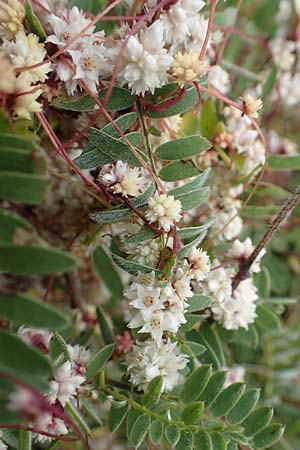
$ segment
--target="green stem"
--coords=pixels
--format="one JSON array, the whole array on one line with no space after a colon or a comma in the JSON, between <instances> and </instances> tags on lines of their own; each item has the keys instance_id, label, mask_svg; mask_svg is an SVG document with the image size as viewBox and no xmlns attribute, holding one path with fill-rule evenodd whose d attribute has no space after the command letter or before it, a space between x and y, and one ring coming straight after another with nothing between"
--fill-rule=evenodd
<instances>
[{"instance_id":1,"label":"green stem","mask_svg":"<svg viewBox=\"0 0 300 450\"><path fill-rule=\"evenodd\" d=\"M151 143L150 144L148 129L146 123L141 106L139 101L137 100L136 104L139 121L142 129L143 138L145 147L147 151L150 161L153 172L157 175L156 170Z\"/></svg>"}]
</instances>

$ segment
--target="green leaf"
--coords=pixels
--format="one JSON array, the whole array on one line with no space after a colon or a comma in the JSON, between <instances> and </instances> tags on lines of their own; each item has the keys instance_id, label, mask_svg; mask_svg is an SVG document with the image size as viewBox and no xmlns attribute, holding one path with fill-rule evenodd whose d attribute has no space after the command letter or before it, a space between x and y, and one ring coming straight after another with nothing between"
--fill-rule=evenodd
<instances>
[{"instance_id":1,"label":"green leaf","mask_svg":"<svg viewBox=\"0 0 300 450\"><path fill-rule=\"evenodd\" d=\"M276 314L267 307L263 305L258 305L256 309L257 317L255 323L261 330L270 332L270 330L274 330L279 329L281 328L281 324L280 320Z\"/></svg>"},{"instance_id":2,"label":"green leaf","mask_svg":"<svg viewBox=\"0 0 300 450\"><path fill-rule=\"evenodd\" d=\"M192 450L194 445L194 439L193 434L189 431L182 431L181 434L180 438L176 446L176 449L179 450Z\"/></svg>"},{"instance_id":3,"label":"green leaf","mask_svg":"<svg viewBox=\"0 0 300 450\"><path fill-rule=\"evenodd\" d=\"M252 436L254 435L267 426L270 422L273 416L273 408L266 406L264 406L251 413L247 419L242 423L244 429L243 434L248 437Z\"/></svg>"},{"instance_id":4,"label":"green leaf","mask_svg":"<svg viewBox=\"0 0 300 450\"><path fill-rule=\"evenodd\" d=\"M206 407L210 406L214 401L222 390L226 379L226 372L222 371L218 371L213 374L209 380L204 390L198 399L204 401Z\"/></svg>"},{"instance_id":5,"label":"green leaf","mask_svg":"<svg viewBox=\"0 0 300 450\"><path fill-rule=\"evenodd\" d=\"M200 430L194 434L194 439L195 449L200 450L213 450L213 449L210 436L206 431L202 430Z\"/></svg>"},{"instance_id":6,"label":"green leaf","mask_svg":"<svg viewBox=\"0 0 300 450\"><path fill-rule=\"evenodd\" d=\"M97 272L99 276L104 283L113 295L113 300L118 300L122 298L123 294L123 285L118 273L104 249L98 246L94 251L92 255L92 259Z\"/></svg>"},{"instance_id":7,"label":"green leaf","mask_svg":"<svg viewBox=\"0 0 300 450\"><path fill-rule=\"evenodd\" d=\"M91 97L87 96L81 97L74 100L74 96L66 97L67 98L59 97L55 99L51 102L51 107L58 109L80 112L86 112L94 110L95 102ZM129 108L133 105L133 98L130 92L123 88L114 87L107 103L105 107L107 111L118 111L123 110ZM107 89L103 89L98 94L98 98L101 103L104 99Z\"/></svg>"},{"instance_id":8,"label":"green leaf","mask_svg":"<svg viewBox=\"0 0 300 450\"><path fill-rule=\"evenodd\" d=\"M0 241L11 241L14 233L16 229L20 228L29 230L32 228L30 223L22 217L10 211L4 209L0 209Z\"/></svg>"},{"instance_id":9,"label":"green leaf","mask_svg":"<svg viewBox=\"0 0 300 450\"><path fill-rule=\"evenodd\" d=\"M246 387L244 383L234 383L228 387L222 392L219 395L211 406L211 412L214 417L220 417L226 415L236 404L244 392Z\"/></svg>"},{"instance_id":10,"label":"green leaf","mask_svg":"<svg viewBox=\"0 0 300 450\"><path fill-rule=\"evenodd\" d=\"M208 197L210 192L210 188L206 187L187 193L179 194L174 195L175 199L180 201L182 206L182 211L185 212L197 207L201 205Z\"/></svg>"},{"instance_id":11,"label":"green leaf","mask_svg":"<svg viewBox=\"0 0 300 450\"><path fill-rule=\"evenodd\" d=\"M91 431L88 425L76 407L70 402L68 402L65 407L67 414L76 424L83 433L89 435L91 434Z\"/></svg>"},{"instance_id":12,"label":"green leaf","mask_svg":"<svg viewBox=\"0 0 300 450\"><path fill-rule=\"evenodd\" d=\"M239 328L234 334L233 339L234 337L234 342L245 345L249 347L253 347L256 348L259 342L259 335L257 330L255 326L254 325L250 325L248 330L242 329L244 328Z\"/></svg>"},{"instance_id":13,"label":"green leaf","mask_svg":"<svg viewBox=\"0 0 300 450\"><path fill-rule=\"evenodd\" d=\"M0 136L0 146L3 147L7 147L17 149L26 150L30 153L33 148L33 144L32 140L26 137L14 134L5 133L1 133Z\"/></svg>"},{"instance_id":14,"label":"green leaf","mask_svg":"<svg viewBox=\"0 0 300 450\"><path fill-rule=\"evenodd\" d=\"M8 243L0 243L0 271L4 272L13 273L19 275L44 275L69 271L76 267L76 261L72 254L51 248L47 248L35 246L21 246Z\"/></svg>"},{"instance_id":15,"label":"green leaf","mask_svg":"<svg viewBox=\"0 0 300 450\"><path fill-rule=\"evenodd\" d=\"M24 325L43 328L47 328L53 330L59 329L65 326L67 322L65 316L50 305L31 297L24 295L6 296L0 294L0 317L5 320L12 321L19 325Z\"/></svg>"},{"instance_id":16,"label":"green leaf","mask_svg":"<svg viewBox=\"0 0 300 450\"><path fill-rule=\"evenodd\" d=\"M188 312L192 312L202 310L210 306L212 302L212 298L211 297L197 294L192 297L188 298L188 306L187 310Z\"/></svg>"},{"instance_id":17,"label":"green leaf","mask_svg":"<svg viewBox=\"0 0 300 450\"><path fill-rule=\"evenodd\" d=\"M0 329L0 372L14 377L21 381L26 383L35 388L43 391L48 388L48 380L52 374L52 370L49 359L45 357L42 353L35 348L27 345L18 337L5 330Z\"/></svg>"},{"instance_id":18,"label":"green leaf","mask_svg":"<svg viewBox=\"0 0 300 450\"><path fill-rule=\"evenodd\" d=\"M149 437L152 443L154 444L158 444L162 437L163 431L163 426L161 422L157 420L153 420L151 424L149 430Z\"/></svg>"},{"instance_id":19,"label":"green leaf","mask_svg":"<svg viewBox=\"0 0 300 450\"><path fill-rule=\"evenodd\" d=\"M99 306L98 306L96 312L97 310L97 316L99 327L101 331L102 336L105 343L105 344L109 344L114 342L114 337L110 327L107 321L104 313L101 307Z\"/></svg>"},{"instance_id":20,"label":"green leaf","mask_svg":"<svg viewBox=\"0 0 300 450\"><path fill-rule=\"evenodd\" d=\"M279 212L279 207L278 207L274 205L261 206L257 206L247 205L240 210L240 215L245 218L256 219L260 219L269 218L270 216Z\"/></svg>"},{"instance_id":21,"label":"green leaf","mask_svg":"<svg viewBox=\"0 0 300 450\"><path fill-rule=\"evenodd\" d=\"M120 130L124 133L132 126L133 126L137 119L137 115L135 112L131 112L121 116L114 120L115 125L117 125ZM91 139L89 140L93 140L93 135L98 140L101 135L101 132L103 132L119 139L120 137L119 133L118 132L111 123L109 123L99 130L94 128L90 128L87 133L87 136Z\"/></svg>"},{"instance_id":22,"label":"green leaf","mask_svg":"<svg viewBox=\"0 0 300 450\"><path fill-rule=\"evenodd\" d=\"M115 263L124 270L129 273L133 275L138 275L139 272L144 273L149 273L153 271L157 274L161 274L162 272L149 266L144 265L137 263L133 261L127 260L117 255L112 253L112 258Z\"/></svg>"},{"instance_id":23,"label":"green leaf","mask_svg":"<svg viewBox=\"0 0 300 450\"><path fill-rule=\"evenodd\" d=\"M27 150L19 149L14 149L6 147L2 147L0 150L0 170L7 171L22 172L26 173L36 172L37 168L36 164L32 156L31 151L30 154Z\"/></svg>"},{"instance_id":24,"label":"green leaf","mask_svg":"<svg viewBox=\"0 0 300 450\"><path fill-rule=\"evenodd\" d=\"M194 356L198 356L205 352L206 351L206 347L196 342L190 341L186 341L185 343L189 348Z\"/></svg>"},{"instance_id":25,"label":"green leaf","mask_svg":"<svg viewBox=\"0 0 300 450\"><path fill-rule=\"evenodd\" d=\"M147 434L150 424L150 418L147 414L143 414L138 417L133 426L130 433L129 439L135 448L139 448L143 442Z\"/></svg>"},{"instance_id":26,"label":"green leaf","mask_svg":"<svg viewBox=\"0 0 300 450\"><path fill-rule=\"evenodd\" d=\"M22 173L10 171L0 171L0 197L3 199L16 202L20 202L33 205L42 203L44 194L48 184L47 178L39 175Z\"/></svg>"},{"instance_id":27,"label":"green leaf","mask_svg":"<svg viewBox=\"0 0 300 450\"><path fill-rule=\"evenodd\" d=\"M210 169L208 168L202 173L197 177L188 183L184 184L184 185L177 188L175 188L169 191L169 195L179 196L184 194L188 194L197 190L201 189L205 184L208 179L210 173Z\"/></svg>"},{"instance_id":28,"label":"green leaf","mask_svg":"<svg viewBox=\"0 0 300 450\"><path fill-rule=\"evenodd\" d=\"M226 366L226 362L225 358L222 344L219 337L217 328L213 325L210 325L206 323L202 323L200 331L198 334L194 333L194 340L205 346L208 349L204 356L204 361L207 363L212 363L214 369L218 369Z\"/></svg>"},{"instance_id":29,"label":"green leaf","mask_svg":"<svg viewBox=\"0 0 300 450\"><path fill-rule=\"evenodd\" d=\"M159 401L161 394L163 386L163 378L162 376L158 376L154 378L153 378L149 384L142 398L142 403L145 407L150 408L151 408Z\"/></svg>"},{"instance_id":30,"label":"green leaf","mask_svg":"<svg viewBox=\"0 0 300 450\"><path fill-rule=\"evenodd\" d=\"M134 213L125 205L120 205L113 208L108 209L103 211L92 213L88 216L97 223L112 223L118 221L127 217ZM146 207L149 196L153 193L153 188L149 187L143 194L135 199L131 202L133 206L139 209Z\"/></svg>"},{"instance_id":31,"label":"green leaf","mask_svg":"<svg viewBox=\"0 0 300 450\"><path fill-rule=\"evenodd\" d=\"M181 417L184 422L188 424L195 424L199 422L202 419L204 410L204 403L202 402L195 402L188 405L184 408L182 412Z\"/></svg>"},{"instance_id":32,"label":"green leaf","mask_svg":"<svg viewBox=\"0 0 300 450\"><path fill-rule=\"evenodd\" d=\"M272 92L276 82L277 74L278 70L276 65L273 65L271 70L265 82L262 87L261 99L264 101Z\"/></svg>"},{"instance_id":33,"label":"green leaf","mask_svg":"<svg viewBox=\"0 0 300 450\"><path fill-rule=\"evenodd\" d=\"M163 118L170 117L176 115L181 114L193 108L197 103L199 99L196 89L193 87L188 87L184 96L175 104L167 108L162 111L147 110L148 116L152 118ZM161 88L156 89L153 95L148 97L153 104L160 107L168 102L178 96L178 92L174 94L174 92L177 87L176 83L170 83Z\"/></svg>"},{"instance_id":34,"label":"green leaf","mask_svg":"<svg viewBox=\"0 0 300 450\"><path fill-rule=\"evenodd\" d=\"M259 398L260 393L260 389L252 389L243 394L242 396L228 414L226 419L229 423L234 425L239 424L245 420L249 415L252 411L256 405Z\"/></svg>"},{"instance_id":35,"label":"green leaf","mask_svg":"<svg viewBox=\"0 0 300 450\"><path fill-rule=\"evenodd\" d=\"M118 139L100 130L91 129L88 137L91 138L91 132L94 130L93 138L90 142L85 150L81 155L74 159L74 162L79 169L88 169L100 167L106 164L108 164L114 161L121 160L133 166L140 166L141 164L126 143L122 139ZM141 157L141 158L146 159L145 155L137 150Z\"/></svg>"},{"instance_id":36,"label":"green leaf","mask_svg":"<svg viewBox=\"0 0 300 450\"><path fill-rule=\"evenodd\" d=\"M131 244L137 244L153 238L154 237L156 237L156 233L145 225L141 229L137 234L130 236L126 236L126 243Z\"/></svg>"},{"instance_id":37,"label":"green leaf","mask_svg":"<svg viewBox=\"0 0 300 450\"><path fill-rule=\"evenodd\" d=\"M187 256L189 252L192 247L198 247L205 237L207 233L207 229L199 234L197 238L196 238L192 241L182 247L178 255L179 255L180 258L183 258Z\"/></svg>"},{"instance_id":38,"label":"green leaf","mask_svg":"<svg viewBox=\"0 0 300 450\"><path fill-rule=\"evenodd\" d=\"M29 31L39 36L40 41L43 42L46 40L47 36L39 20L35 14L33 13L31 5L28 0L25 3L25 13L29 26Z\"/></svg>"},{"instance_id":39,"label":"green leaf","mask_svg":"<svg viewBox=\"0 0 300 450\"><path fill-rule=\"evenodd\" d=\"M221 433L217 432L214 432L210 434L212 445L213 450L227 450L227 445L226 441Z\"/></svg>"},{"instance_id":40,"label":"green leaf","mask_svg":"<svg viewBox=\"0 0 300 450\"><path fill-rule=\"evenodd\" d=\"M183 403L187 404L194 401L199 399L203 390L207 384L211 374L211 365L204 365L197 368L186 380L183 386L180 394L180 398Z\"/></svg>"},{"instance_id":41,"label":"green leaf","mask_svg":"<svg viewBox=\"0 0 300 450\"><path fill-rule=\"evenodd\" d=\"M19 430L18 435L18 450L31 450L32 439L31 432L29 431L23 430Z\"/></svg>"},{"instance_id":42,"label":"green leaf","mask_svg":"<svg viewBox=\"0 0 300 450\"><path fill-rule=\"evenodd\" d=\"M155 153L157 157L163 160L178 160L190 158L201 153L206 151L211 147L211 143L204 138L199 135L195 135L193 136L185 137L164 143L157 148Z\"/></svg>"},{"instance_id":43,"label":"green leaf","mask_svg":"<svg viewBox=\"0 0 300 450\"><path fill-rule=\"evenodd\" d=\"M248 444L248 440L242 434L235 432L229 432L231 433L226 433L226 438L237 443L241 445L246 445Z\"/></svg>"},{"instance_id":44,"label":"green leaf","mask_svg":"<svg viewBox=\"0 0 300 450\"><path fill-rule=\"evenodd\" d=\"M140 412L132 408L129 411L128 415L127 413L126 424L126 429L127 437L129 438L133 426L140 415Z\"/></svg>"},{"instance_id":45,"label":"green leaf","mask_svg":"<svg viewBox=\"0 0 300 450\"><path fill-rule=\"evenodd\" d=\"M164 429L164 434L167 441L172 447L175 447L178 442L180 438L181 433L179 428L177 426L173 425L166 425Z\"/></svg>"},{"instance_id":46,"label":"green leaf","mask_svg":"<svg viewBox=\"0 0 300 450\"><path fill-rule=\"evenodd\" d=\"M200 125L201 134L208 139L213 139L215 134L215 130L217 125L217 118L215 106L214 102L211 100L206 100L203 104L201 108L201 112Z\"/></svg>"},{"instance_id":47,"label":"green leaf","mask_svg":"<svg viewBox=\"0 0 300 450\"><path fill-rule=\"evenodd\" d=\"M121 425L125 418L129 408L128 404L124 402L121 402L113 401L110 410L108 417L108 426L111 432L115 432Z\"/></svg>"},{"instance_id":48,"label":"green leaf","mask_svg":"<svg viewBox=\"0 0 300 450\"><path fill-rule=\"evenodd\" d=\"M276 443L282 436L284 432L284 428L281 424L277 423L273 423L275 424L270 425L262 430L258 433L255 436L253 440L253 444L256 449L262 449L268 447L268 448Z\"/></svg>"},{"instance_id":49,"label":"green leaf","mask_svg":"<svg viewBox=\"0 0 300 450\"><path fill-rule=\"evenodd\" d=\"M70 361L71 359L68 351L66 342L63 338L58 332L54 332L51 339L49 347L49 352L52 360L54 361L58 361L59 359L60 363L62 363L66 361Z\"/></svg>"},{"instance_id":50,"label":"green leaf","mask_svg":"<svg viewBox=\"0 0 300 450\"><path fill-rule=\"evenodd\" d=\"M271 293L271 289L272 285L271 280L271 276L269 271L267 267L263 266L262 265L261 270L259 273L254 274L254 280L255 284L258 289L258 292L259 298L265 298L263 299L270 297Z\"/></svg>"},{"instance_id":51,"label":"green leaf","mask_svg":"<svg viewBox=\"0 0 300 450\"><path fill-rule=\"evenodd\" d=\"M300 169L300 156L281 156L273 155L268 157L268 165L271 170L276 171L295 171Z\"/></svg>"},{"instance_id":52,"label":"green leaf","mask_svg":"<svg viewBox=\"0 0 300 450\"><path fill-rule=\"evenodd\" d=\"M86 375L88 379L93 378L101 369L113 353L115 346L114 344L109 344L104 347L91 359L87 365L87 373Z\"/></svg>"},{"instance_id":53,"label":"green leaf","mask_svg":"<svg viewBox=\"0 0 300 450\"><path fill-rule=\"evenodd\" d=\"M211 220L200 226L185 228L178 229L178 237L179 237L184 240L194 238L200 234L204 231L205 231L214 223L214 219Z\"/></svg>"},{"instance_id":54,"label":"green leaf","mask_svg":"<svg viewBox=\"0 0 300 450\"><path fill-rule=\"evenodd\" d=\"M167 165L162 168L159 173L159 177L164 181L170 182L171 181L176 181L185 179L193 177L199 174L199 171L194 165L191 161L177 161Z\"/></svg>"}]
</instances>

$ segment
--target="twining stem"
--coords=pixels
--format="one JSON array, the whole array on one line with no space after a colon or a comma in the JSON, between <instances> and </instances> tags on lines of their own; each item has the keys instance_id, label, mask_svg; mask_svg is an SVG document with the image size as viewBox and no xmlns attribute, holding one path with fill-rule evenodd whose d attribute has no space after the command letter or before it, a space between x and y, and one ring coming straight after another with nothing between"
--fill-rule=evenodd
<instances>
[{"instance_id":1,"label":"twining stem","mask_svg":"<svg viewBox=\"0 0 300 450\"><path fill-rule=\"evenodd\" d=\"M239 284L246 276L253 263L258 256L262 249L263 249L273 236L274 234L282 223L291 213L300 199L300 185L286 202L285 202L280 211L273 221L260 241L255 248L252 253L241 266L238 272L234 278L232 284L233 290L236 289Z\"/></svg>"},{"instance_id":2,"label":"twining stem","mask_svg":"<svg viewBox=\"0 0 300 450\"><path fill-rule=\"evenodd\" d=\"M212 30L214 17L217 1L218 0L211 0L211 7L210 12L207 29L204 41L200 52L199 57L200 60L204 58L206 53L209 41L210 35Z\"/></svg>"}]
</instances>

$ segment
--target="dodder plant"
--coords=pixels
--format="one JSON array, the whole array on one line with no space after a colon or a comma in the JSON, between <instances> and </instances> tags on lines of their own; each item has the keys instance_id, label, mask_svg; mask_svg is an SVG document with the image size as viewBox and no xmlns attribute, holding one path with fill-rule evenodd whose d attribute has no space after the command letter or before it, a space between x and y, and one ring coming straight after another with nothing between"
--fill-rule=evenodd
<instances>
[{"instance_id":1,"label":"dodder plant","mask_svg":"<svg viewBox=\"0 0 300 450\"><path fill-rule=\"evenodd\" d=\"M273 447L283 434L283 426L273 419L272 402L260 397L260 389L253 386L254 379L246 386L238 348L259 352L267 330L280 328L280 320L272 309L269 266L262 261L268 241L297 204L299 189L292 193L263 179L267 166L268 144L256 120L263 102L247 92L237 102L229 99L230 77L220 64L232 29L226 25L217 25L225 34L212 33L217 3L170 1L124 4L116 0L99 11L84 12L60 2L21 2L10 0L1 4L1 60L0 89L2 104L0 166L0 269L3 274L0 299L0 376L3 410L0 415L1 449L41 447L51 449L72 445L95 449L102 440L108 449L114 432L125 448L165 448L210 450L259 449ZM256 247L243 231L243 218L255 213L276 214L272 223ZM257 81L265 100L272 92L276 79L275 65ZM250 203L257 195L287 199L282 208L277 204L257 210ZM280 156L273 156L269 163L275 167ZM237 20L240 1L232 19ZM240 87L232 83L232 95ZM239 66L224 64L236 71Z\"/></svg>"}]
</instances>

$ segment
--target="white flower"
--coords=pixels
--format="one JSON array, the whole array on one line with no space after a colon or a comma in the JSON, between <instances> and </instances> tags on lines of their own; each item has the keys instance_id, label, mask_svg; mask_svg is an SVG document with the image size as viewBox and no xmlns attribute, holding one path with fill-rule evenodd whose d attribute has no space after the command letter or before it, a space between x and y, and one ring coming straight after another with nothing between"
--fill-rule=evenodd
<instances>
[{"instance_id":1,"label":"white flower","mask_svg":"<svg viewBox=\"0 0 300 450\"><path fill-rule=\"evenodd\" d=\"M23 30L17 33L14 41L3 40L3 49L6 54L15 68L19 68L34 65L42 62L46 54L45 46L39 42L38 36L34 34L25 35ZM30 77L32 83L43 82L47 79L47 74L50 70L51 63L49 62L38 67L26 71L27 76Z\"/></svg>"},{"instance_id":2,"label":"white flower","mask_svg":"<svg viewBox=\"0 0 300 450\"><path fill-rule=\"evenodd\" d=\"M12 94L15 92L16 88L16 74L15 69L9 60L7 56L7 55L2 52L0 52L0 63L1 67L0 76L0 92L7 94Z\"/></svg>"},{"instance_id":3,"label":"white flower","mask_svg":"<svg viewBox=\"0 0 300 450\"><path fill-rule=\"evenodd\" d=\"M127 355L126 360L131 381L140 390L145 390L152 379L159 375L163 377L163 391L170 391L182 381L182 377L179 373L180 370L184 369L187 363L187 357L184 355L179 353L176 343L171 343L168 339L167 343L163 343L158 347L154 341L145 341L133 346L133 351Z\"/></svg>"},{"instance_id":4,"label":"white flower","mask_svg":"<svg viewBox=\"0 0 300 450\"><path fill-rule=\"evenodd\" d=\"M252 253L255 247L252 243L251 237L247 237L244 242L239 241L238 239L234 240L228 253L229 258L239 259L243 261L247 259ZM250 271L252 273L256 273L260 272L260 262L263 257L266 253L266 249L262 249L261 251L251 266Z\"/></svg>"},{"instance_id":5,"label":"white flower","mask_svg":"<svg viewBox=\"0 0 300 450\"><path fill-rule=\"evenodd\" d=\"M209 64L205 61L199 59L199 52L192 50L188 51L190 52L184 53L179 52L174 56L174 60L172 70L172 75L177 83L182 87L188 82L193 81L207 73L209 69Z\"/></svg>"},{"instance_id":6,"label":"white flower","mask_svg":"<svg viewBox=\"0 0 300 450\"><path fill-rule=\"evenodd\" d=\"M279 70L284 71L290 71L296 60L296 56L295 52L296 48L296 45L294 41L278 38L274 39L276 40L271 41L270 46L272 50L273 54L274 60Z\"/></svg>"},{"instance_id":7,"label":"white flower","mask_svg":"<svg viewBox=\"0 0 300 450\"><path fill-rule=\"evenodd\" d=\"M51 414L45 413L40 416L36 424L36 427L41 430L58 436L63 435L68 433L68 430L64 422L60 418L55 417ZM51 441L52 438L41 434L35 433L34 438L35 441L42 444Z\"/></svg>"},{"instance_id":8,"label":"white flower","mask_svg":"<svg viewBox=\"0 0 300 450\"><path fill-rule=\"evenodd\" d=\"M252 95L248 94L243 97L240 98L243 102L243 106L246 114L251 117L256 118L258 117L258 111L263 108L263 103L261 99L252 97Z\"/></svg>"},{"instance_id":9,"label":"white flower","mask_svg":"<svg viewBox=\"0 0 300 450\"><path fill-rule=\"evenodd\" d=\"M228 72L227 72L219 65L216 65L212 66L209 72L207 81L210 86L216 89L223 94L225 94L229 91L230 87L230 80Z\"/></svg>"},{"instance_id":10,"label":"white flower","mask_svg":"<svg viewBox=\"0 0 300 450\"><path fill-rule=\"evenodd\" d=\"M1 439L3 435L2 431L0 429L0 450L6 450L8 447L7 446Z\"/></svg>"},{"instance_id":11,"label":"white flower","mask_svg":"<svg viewBox=\"0 0 300 450\"><path fill-rule=\"evenodd\" d=\"M205 283L203 284L204 292L213 297L218 304L222 303L226 300L231 297L232 289L232 279L233 273L232 269L220 266L220 262L215 258L212 265L212 269L205 279Z\"/></svg>"},{"instance_id":12,"label":"white flower","mask_svg":"<svg viewBox=\"0 0 300 450\"><path fill-rule=\"evenodd\" d=\"M210 261L209 256L208 256L206 251L200 250L195 247L192 247L189 252L187 257L190 268L190 270L195 280L200 281L204 280L204 279L210 270Z\"/></svg>"},{"instance_id":13,"label":"white flower","mask_svg":"<svg viewBox=\"0 0 300 450\"><path fill-rule=\"evenodd\" d=\"M124 246L125 252L131 255L133 260L141 264L148 265L154 267L158 260L160 252L160 247L158 241L154 239L137 244L127 243L125 238Z\"/></svg>"},{"instance_id":14,"label":"white flower","mask_svg":"<svg viewBox=\"0 0 300 450\"><path fill-rule=\"evenodd\" d=\"M122 86L127 84L133 93L143 95L149 90L152 94L155 89L163 85L167 80L167 72L170 68L173 61L172 57L164 47L163 34L163 26L161 21L156 21L149 27L140 31L138 35L131 36L128 41L123 54L121 66L118 75L118 80Z\"/></svg>"},{"instance_id":15,"label":"white flower","mask_svg":"<svg viewBox=\"0 0 300 450\"><path fill-rule=\"evenodd\" d=\"M25 11L23 5L17 0L9 0L5 1L1 0L0 5L0 37L8 39L13 39L19 30L23 30L23 25L22 23L25 17Z\"/></svg>"},{"instance_id":16,"label":"white flower","mask_svg":"<svg viewBox=\"0 0 300 450\"><path fill-rule=\"evenodd\" d=\"M256 302L258 299L257 290L253 283L252 279L248 277L248 279L241 281L231 297L226 299L221 303L216 302L211 308L215 319L221 323L226 330L236 330L241 327L247 330L250 324L253 323L256 317Z\"/></svg>"},{"instance_id":17,"label":"white flower","mask_svg":"<svg viewBox=\"0 0 300 450\"><path fill-rule=\"evenodd\" d=\"M21 326L20 328L19 326L17 333L20 338L25 342L30 345L34 346L38 348L42 351L46 353L48 352L51 338L52 338L52 333L43 329L33 328Z\"/></svg>"},{"instance_id":18,"label":"white flower","mask_svg":"<svg viewBox=\"0 0 300 450\"><path fill-rule=\"evenodd\" d=\"M64 407L68 401L75 396L78 388L84 383L85 379L84 377L75 373L71 362L67 361L60 366L56 371L54 378L55 379L49 382L50 390L47 396L50 403L53 404L58 400Z\"/></svg>"},{"instance_id":19,"label":"white flower","mask_svg":"<svg viewBox=\"0 0 300 450\"><path fill-rule=\"evenodd\" d=\"M148 210L146 214L147 219L151 222L158 222L159 226L163 228L165 231L169 231L174 221L177 222L181 219L181 211L182 207L179 200L175 200L172 195L160 194L156 192L154 196L149 198L148 203Z\"/></svg>"},{"instance_id":20,"label":"white flower","mask_svg":"<svg viewBox=\"0 0 300 450\"><path fill-rule=\"evenodd\" d=\"M224 384L224 388L228 387L229 386L234 383L241 382L245 381L245 372L246 372L244 367L240 365L235 365L229 368L227 367L222 367L227 371L226 374L226 379Z\"/></svg>"},{"instance_id":21,"label":"white flower","mask_svg":"<svg viewBox=\"0 0 300 450\"><path fill-rule=\"evenodd\" d=\"M120 194L125 197L135 197L141 193L147 182L144 176L141 168L135 167L133 168L129 167L127 163L120 160L114 163L104 165L101 169L99 175L99 181L108 186L110 190L116 194Z\"/></svg>"},{"instance_id":22,"label":"white flower","mask_svg":"<svg viewBox=\"0 0 300 450\"><path fill-rule=\"evenodd\" d=\"M61 18L54 14L49 15L49 22L53 29L54 33L46 38L46 42L50 42L57 45L59 49L63 47L73 38L78 34L86 27L91 23L91 20L84 15L75 5L71 10L65 9L61 10ZM69 50L73 49L76 50L81 41L79 37L69 48ZM93 33L95 26L91 26L85 33Z\"/></svg>"}]
</instances>

